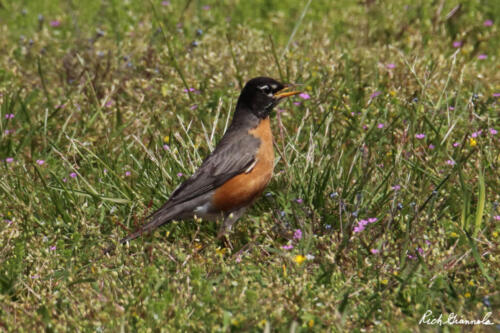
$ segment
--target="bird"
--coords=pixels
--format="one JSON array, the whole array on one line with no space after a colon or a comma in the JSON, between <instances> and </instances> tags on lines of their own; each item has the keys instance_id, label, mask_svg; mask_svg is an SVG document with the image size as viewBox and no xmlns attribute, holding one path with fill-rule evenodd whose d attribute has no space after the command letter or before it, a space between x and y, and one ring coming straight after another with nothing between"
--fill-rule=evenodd
<instances>
[{"instance_id":1,"label":"bird","mask_svg":"<svg viewBox=\"0 0 500 333\"><path fill-rule=\"evenodd\" d=\"M188 220L196 217L208 220L223 219L217 235L218 239L224 237L231 229L233 225L244 213L247 208L262 194L272 177L274 165L274 158L273 139L270 122L270 114L275 106L285 98L302 92L294 90L295 84L285 84L268 77L257 77L248 81L243 88L238 99L231 123L215 148L204 160L199 168L186 180L175 189L168 200L161 207L146 218L146 223L136 231L121 239L120 243L124 244L173 220Z\"/></svg>"}]
</instances>

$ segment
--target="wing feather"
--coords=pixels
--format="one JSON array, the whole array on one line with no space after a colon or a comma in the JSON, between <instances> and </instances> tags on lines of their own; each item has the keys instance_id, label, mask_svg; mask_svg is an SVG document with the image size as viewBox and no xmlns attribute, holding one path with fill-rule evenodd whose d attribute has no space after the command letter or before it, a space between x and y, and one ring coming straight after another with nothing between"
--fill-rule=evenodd
<instances>
[{"instance_id":1,"label":"wing feather","mask_svg":"<svg viewBox=\"0 0 500 333\"><path fill-rule=\"evenodd\" d=\"M252 135L239 132L241 133L227 133L220 142L217 147L204 161L197 171L174 191L168 203L172 204L176 204L187 201L213 190L220 186L233 177L246 171L255 161L255 155L260 144L260 140Z\"/></svg>"}]
</instances>

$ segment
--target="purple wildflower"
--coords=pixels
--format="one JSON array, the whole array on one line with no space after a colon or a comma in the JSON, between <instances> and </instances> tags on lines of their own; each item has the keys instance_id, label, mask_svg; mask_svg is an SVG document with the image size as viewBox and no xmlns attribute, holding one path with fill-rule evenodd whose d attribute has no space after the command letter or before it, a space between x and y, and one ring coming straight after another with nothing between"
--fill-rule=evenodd
<instances>
[{"instance_id":1,"label":"purple wildflower","mask_svg":"<svg viewBox=\"0 0 500 333\"><path fill-rule=\"evenodd\" d=\"M62 180L65 184L67 182L67 178L64 177Z\"/></svg>"},{"instance_id":2,"label":"purple wildflower","mask_svg":"<svg viewBox=\"0 0 500 333\"><path fill-rule=\"evenodd\" d=\"M460 48L462 45L463 44L462 41L457 41L453 42L453 47L456 48Z\"/></svg>"},{"instance_id":3,"label":"purple wildflower","mask_svg":"<svg viewBox=\"0 0 500 333\"><path fill-rule=\"evenodd\" d=\"M431 245L431 242L429 240L425 240L426 245Z\"/></svg>"},{"instance_id":4,"label":"purple wildflower","mask_svg":"<svg viewBox=\"0 0 500 333\"><path fill-rule=\"evenodd\" d=\"M12 114L7 114L5 115L5 119L12 119L16 116L15 115L11 113Z\"/></svg>"},{"instance_id":5,"label":"purple wildflower","mask_svg":"<svg viewBox=\"0 0 500 333\"><path fill-rule=\"evenodd\" d=\"M482 60L487 59L488 56L485 54L479 54L477 58L477 59Z\"/></svg>"},{"instance_id":6,"label":"purple wildflower","mask_svg":"<svg viewBox=\"0 0 500 333\"><path fill-rule=\"evenodd\" d=\"M162 6L166 6L170 5L170 1L165 0L161 2Z\"/></svg>"},{"instance_id":7,"label":"purple wildflower","mask_svg":"<svg viewBox=\"0 0 500 333\"><path fill-rule=\"evenodd\" d=\"M302 237L302 233L301 229L296 229L294 233L294 234L293 238L297 240L300 240Z\"/></svg>"},{"instance_id":8,"label":"purple wildflower","mask_svg":"<svg viewBox=\"0 0 500 333\"><path fill-rule=\"evenodd\" d=\"M205 5L204 7L203 5L203 10L208 10L206 11L210 10L211 6L209 5Z\"/></svg>"},{"instance_id":9,"label":"purple wildflower","mask_svg":"<svg viewBox=\"0 0 500 333\"><path fill-rule=\"evenodd\" d=\"M450 159L446 161L446 165L447 164L451 166L454 166L456 163L454 160Z\"/></svg>"},{"instance_id":10,"label":"purple wildflower","mask_svg":"<svg viewBox=\"0 0 500 333\"><path fill-rule=\"evenodd\" d=\"M360 225L356 226L355 226L353 231L355 232L353 233L358 233L362 232L365 228L364 226Z\"/></svg>"},{"instance_id":11,"label":"purple wildflower","mask_svg":"<svg viewBox=\"0 0 500 333\"><path fill-rule=\"evenodd\" d=\"M493 97L500 97L500 93L493 93Z\"/></svg>"},{"instance_id":12,"label":"purple wildflower","mask_svg":"<svg viewBox=\"0 0 500 333\"><path fill-rule=\"evenodd\" d=\"M169 145L165 144L163 146L164 151L165 150L170 151L170 149Z\"/></svg>"},{"instance_id":13,"label":"purple wildflower","mask_svg":"<svg viewBox=\"0 0 500 333\"><path fill-rule=\"evenodd\" d=\"M38 165L42 165L46 162L43 160L36 160L36 162Z\"/></svg>"},{"instance_id":14,"label":"purple wildflower","mask_svg":"<svg viewBox=\"0 0 500 333\"><path fill-rule=\"evenodd\" d=\"M198 107L198 105L196 104L192 104L194 105L190 106L190 109L193 110L197 109Z\"/></svg>"},{"instance_id":15,"label":"purple wildflower","mask_svg":"<svg viewBox=\"0 0 500 333\"><path fill-rule=\"evenodd\" d=\"M397 66L393 63L388 63L386 66L387 69L393 69Z\"/></svg>"},{"instance_id":16,"label":"purple wildflower","mask_svg":"<svg viewBox=\"0 0 500 333\"><path fill-rule=\"evenodd\" d=\"M372 218L369 218L368 221L369 223L373 223L377 221L379 219L375 217Z\"/></svg>"},{"instance_id":17,"label":"purple wildflower","mask_svg":"<svg viewBox=\"0 0 500 333\"><path fill-rule=\"evenodd\" d=\"M425 138L426 135L423 133L419 133L414 136L418 139L422 139Z\"/></svg>"},{"instance_id":18,"label":"purple wildflower","mask_svg":"<svg viewBox=\"0 0 500 333\"><path fill-rule=\"evenodd\" d=\"M304 203L303 202L303 199L302 198L298 198L297 200L296 198L296 202L300 204Z\"/></svg>"},{"instance_id":19,"label":"purple wildflower","mask_svg":"<svg viewBox=\"0 0 500 333\"><path fill-rule=\"evenodd\" d=\"M385 125L382 123L380 123L376 126L380 129L384 128Z\"/></svg>"},{"instance_id":20,"label":"purple wildflower","mask_svg":"<svg viewBox=\"0 0 500 333\"><path fill-rule=\"evenodd\" d=\"M455 107L454 106L450 106L449 109L451 111L455 110Z\"/></svg>"},{"instance_id":21,"label":"purple wildflower","mask_svg":"<svg viewBox=\"0 0 500 333\"><path fill-rule=\"evenodd\" d=\"M483 26L484 26L488 27L493 25L493 21L490 19L488 19L484 21Z\"/></svg>"},{"instance_id":22,"label":"purple wildflower","mask_svg":"<svg viewBox=\"0 0 500 333\"><path fill-rule=\"evenodd\" d=\"M305 93L301 93L300 92L299 97L305 100L310 99L310 95L309 94L304 92Z\"/></svg>"},{"instance_id":23,"label":"purple wildflower","mask_svg":"<svg viewBox=\"0 0 500 333\"><path fill-rule=\"evenodd\" d=\"M375 254L379 253L379 250L378 249L372 249L369 251L373 254Z\"/></svg>"},{"instance_id":24,"label":"purple wildflower","mask_svg":"<svg viewBox=\"0 0 500 333\"><path fill-rule=\"evenodd\" d=\"M418 253L422 256L423 256L424 252L424 250L423 249L419 247L420 248L417 248Z\"/></svg>"},{"instance_id":25,"label":"purple wildflower","mask_svg":"<svg viewBox=\"0 0 500 333\"><path fill-rule=\"evenodd\" d=\"M496 135L498 132L496 129L492 128L490 128L489 131L491 135Z\"/></svg>"},{"instance_id":26,"label":"purple wildflower","mask_svg":"<svg viewBox=\"0 0 500 333\"><path fill-rule=\"evenodd\" d=\"M455 147L455 148L461 145L460 144L459 142L455 142L454 144L453 142L453 147Z\"/></svg>"},{"instance_id":27,"label":"purple wildflower","mask_svg":"<svg viewBox=\"0 0 500 333\"><path fill-rule=\"evenodd\" d=\"M54 20L50 21L50 26L53 27L59 27L61 24L62 23L58 20Z\"/></svg>"},{"instance_id":28,"label":"purple wildflower","mask_svg":"<svg viewBox=\"0 0 500 333\"><path fill-rule=\"evenodd\" d=\"M183 175L182 171L181 173L180 171L178 174L177 172L177 177L182 177Z\"/></svg>"},{"instance_id":29,"label":"purple wildflower","mask_svg":"<svg viewBox=\"0 0 500 333\"><path fill-rule=\"evenodd\" d=\"M53 251L57 250L56 249L56 246L54 245L52 246L50 246L50 250Z\"/></svg>"},{"instance_id":30,"label":"purple wildflower","mask_svg":"<svg viewBox=\"0 0 500 333\"><path fill-rule=\"evenodd\" d=\"M391 187L393 189L391 190L397 191L401 189L401 186L399 185L395 185Z\"/></svg>"},{"instance_id":31,"label":"purple wildflower","mask_svg":"<svg viewBox=\"0 0 500 333\"><path fill-rule=\"evenodd\" d=\"M13 221L9 219L4 219L4 222L10 225L10 223L11 225Z\"/></svg>"},{"instance_id":32,"label":"purple wildflower","mask_svg":"<svg viewBox=\"0 0 500 333\"><path fill-rule=\"evenodd\" d=\"M382 94L380 91L376 91L374 92L370 95L370 99L373 99L377 97Z\"/></svg>"},{"instance_id":33,"label":"purple wildflower","mask_svg":"<svg viewBox=\"0 0 500 333\"><path fill-rule=\"evenodd\" d=\"M407 256L408 258L413 260L414 258L415 260L415 256L410 254L407 254Z\"/></svg>"},{"instance_id":34,"label":"purple wildflower","mask_svg":"<svg viewBox=\"0 0 500 333\"><path fill-rule=\"evenodd\" d=\"M497 215L493 216L493 219L499 221L500 221L500 215Z\"/></svg>"},{"instance_id":35,"label":"purple wildflower","mask_svg":"<svg viewBox=\"0 0 500 333\"><path fill-rule=\"evenodd\" d=\"M131 175L131 172L130 171L126 171L125 174L126 178L127 177Z\"/></svg>"},{"instance_id":36,"label":"purple wildflower","mask_svg":"<svg viewBox=\"0 0 500 333\"><path fill-rule=\"evenodd\" d=\"M106 175L108 171L105 167L103 170L104 175L105 173Z\"/></svg>"},{"instance_id":37,"label":"purple wildflower","mask_svg":"<svg viewBox=\"0 0 500 333\"><path fill-rule=\"evenodd\" d=\"M11 157L7 157L5 160L6 163L12 163L14 160L15 159Z\"/></svg>"},{"instance_id":38,"label":"purple wildflower","mask_svg":"<svg viewBox=\"0 0 500 333\"><path fill-rule=\"evenodd\" d=\"M241 261L241 256L237 256L235 260L237 262L235 263L240 263Z\"/></svg>"},{"instance_id":39,"label":"purple wildflower","mask_svg":"<svg viewBox=\"0 0 500 333\"><path fill-rule=\"evenodd\" d=\"M431 150L435 148L436 147L432 144L429 144L428 148Z\"/></svg>"},{"instance_id":40,"label":"purple wildflower","mask_svg":"<svg viewBox=\"0 0 500 333\"><path fill-rule=\"evenodd\" d=\"M110 107L113 105L113 101L111 100L110 100L106 102L105 106L109 108Z\"/></svg>"},{"instance_id":41,"label":"purple wildflower","mask_svg":"<svg viewBox=\"0 0 500 333\"><path fill-rule=\"evenodd\" d=\"M288 244L283 246L282 245L282 249L286 250L290 250L294 248L295 247L291 244Z\"/></svg>"},{"instance_id":42,"label":"purple wildflower","mask_svg":"<svg viewBox=\"0 0 500 333\"><path fill-rule=\"evenodd\" d=\"M301 102L293 102L294 105L299 106L301 105Z\"/></svg>"},{"instance_id":43,"label":"purple wildflower","mask_svg":"<svg viewBox=\"0 0 500 333\"><path fill-rule=\"evenodd\" d=\"M71 178L76 178L77 176L78 175L74 172L71 172L70 175Z\"/></svg>"}]
</instances>

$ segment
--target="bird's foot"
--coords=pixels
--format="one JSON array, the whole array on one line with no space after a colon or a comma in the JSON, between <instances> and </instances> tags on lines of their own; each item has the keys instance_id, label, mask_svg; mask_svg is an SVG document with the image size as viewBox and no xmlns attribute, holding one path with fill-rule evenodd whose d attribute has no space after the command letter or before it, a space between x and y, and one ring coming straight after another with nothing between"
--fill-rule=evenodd
<instances>
[{"instance_id":1,"label":"bird's foot","mask_svg":"<svg viewBox=\"0 0 500 333\"><path fill-rule=\"evenodd\" d=\"M217 240L221 240L223 242L224 246L225 247L231 249L232 252L234 248L229 238L226 233L219 233L218 237L217 235Z\"/></svg>"}]
</instances>

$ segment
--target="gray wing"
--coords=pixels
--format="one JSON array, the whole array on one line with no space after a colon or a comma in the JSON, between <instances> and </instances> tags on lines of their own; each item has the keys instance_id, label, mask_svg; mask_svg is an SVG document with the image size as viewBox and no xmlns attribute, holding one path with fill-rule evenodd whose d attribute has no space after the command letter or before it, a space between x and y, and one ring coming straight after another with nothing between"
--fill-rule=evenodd
<instances>
[{"instance_id":1,"label":"gray wing","mask_svg":"<svg viewBox=\"0 0 500 333\"><path fill-rule=\"evenodd\" d=\"M233 133L235 134L227 133L220 142L217 147L204 161L198 170L188 179L175 190L168 202L170 204L176 204L187 201L204 194L217 188L233 177L244 172L255 162L255 156L260 144L260 140L249 134Z\"/></svg>"}]
</instances>

